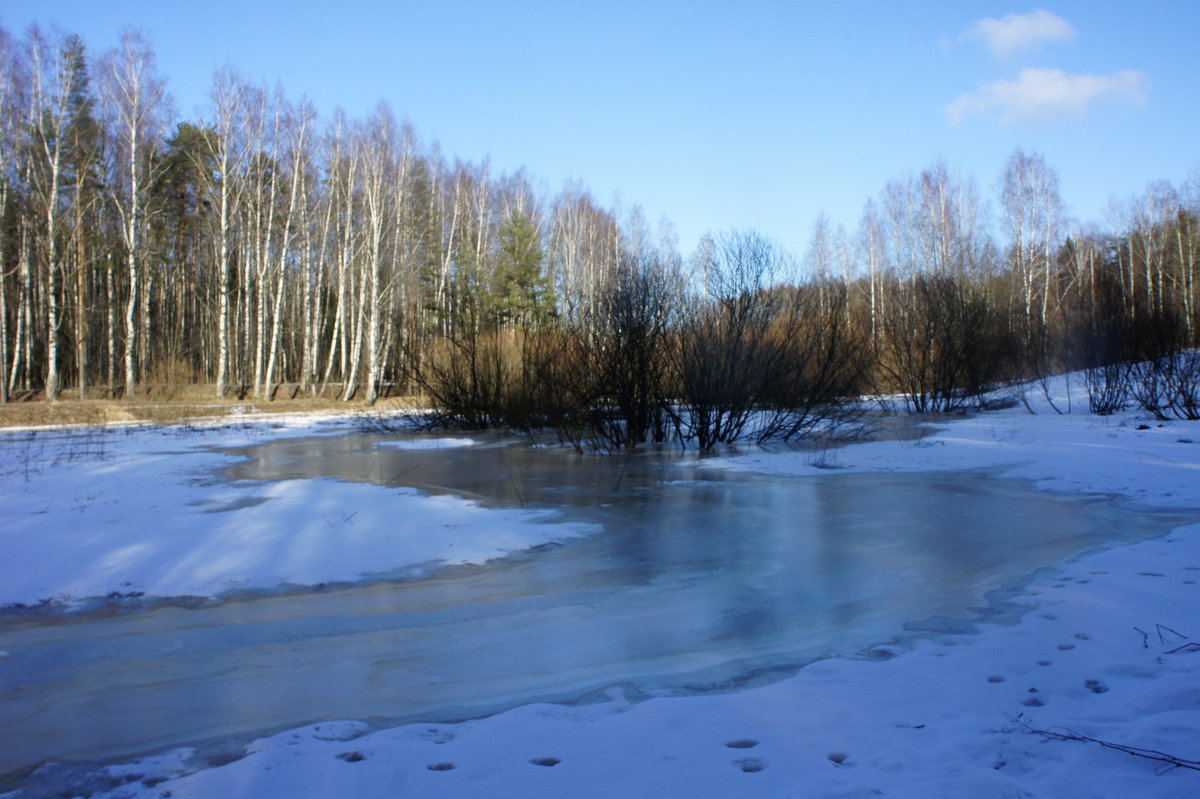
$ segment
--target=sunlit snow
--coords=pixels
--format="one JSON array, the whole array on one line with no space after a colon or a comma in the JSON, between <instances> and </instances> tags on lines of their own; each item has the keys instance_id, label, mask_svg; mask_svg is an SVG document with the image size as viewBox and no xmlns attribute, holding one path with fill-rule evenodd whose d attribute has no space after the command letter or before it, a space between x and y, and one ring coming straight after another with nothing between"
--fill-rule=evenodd
<instances>
[{"instance_id":1,"label":"sunlit snow","mask_svg":"<svg viewBox=\"0 0 1200 799\"><path fill-rule=\"evenodd\" d=\"M326 720L259 739L225 757L207 758L188 746L105 767L94 795L119 798L354 796L358 797L863 796L1181 797L1200 794L1200 773L1079 741L1050 740L1031 731L1049 729L1200 761L1200 616L1200 524L1187 524L1163 537L1084 556L1036 574L1013 601L1028 609L1017 623L980 623L975 634L948 628L895 648L881 641L871 658L826 658L772 684L704 696L646 698L617 685L583 705L529 704L479 720L376 729L360 719ZM291 585L311 586L435 563L480 563L556 539L595 535L597 529L521 509L488 508L452 496L330 480L227 484L217 472L232 459L219 448L320 431L293 420L286 427L174 433L153 429L111 433L87 443L92 455L73 457L70 438L50 433L5 435L0 543L0 603L79 603L108 593L215 597L230 591ZM1200 508L1200 426L1193 422L1160 422L1132 413L1114 416L1058 415L1030 391L1035 416L1020 407L943 421L923 440L862 443L814 454L762 451L721 460L725 468L791 475L841 472L927 472L982 468L1053 491L1111 495L1118 501L1181 511ZM463 446L462 439L435 439L440 447ZM6 644L3 663L20 655Z\"/></svg>"}]
</instances>

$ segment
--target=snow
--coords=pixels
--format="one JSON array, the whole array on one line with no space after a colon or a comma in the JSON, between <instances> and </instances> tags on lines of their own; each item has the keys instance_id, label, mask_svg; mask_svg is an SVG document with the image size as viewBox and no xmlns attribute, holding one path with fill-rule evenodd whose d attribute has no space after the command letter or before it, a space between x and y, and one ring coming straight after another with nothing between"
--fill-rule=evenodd
<instances>
[{"instance_id":1,"label":"snow","mask_svg":"<svg viewBox=\"0 0 1200 799\"><path fill-rule=\"evenodd\" d=\"M1081 413L1058 415L1050 407L1030 402L1038 412L1034 416L1022 407L985 413L936 424L934 433L917 441L886 441L827 450L817 460L808 452L765 452L719 459L709 465L778 474L818 475L832 468L848 471L897 471L916 472L986 468L998 468L1001 476L1032 481L1038 489L1063 492L1111 494L1123 500L1163 508L1200 506L1200 426L1193 422L1158 422L1132 414L1102 417Z\"/></svg>"},{"instance_id":2,"label":"snow","mask_svg":"<svg viewBox=\"0 0 1200 799\"><path fill-rule=\"evenodd\" d=\"M0 583L0 605L53 603L70 606L89 598L114 594L154 597L217 597L231 592L358 580L370 574L391 573L435 563L476 564L552 541L596 532L587 524L555 523L552 511L484 509L478 503L450 496L431 496L418 491L328 480L296 480L270 483L226 481L218 472L236 458L219 450L277 438L347 432L349 423L326 417L305 420L294 417L263 423L203 429L133 428L114 432L10 434L0 437L8 473L0 482L0 504L7 510L0 527L3 579ZM468 445L469 439L407 439L390 442L391 447L422 449Z\"/></svg>"},{"instance_id":3,"label":"snow","mask_svg":"<svg viewBox=\"0 0 1200 799\"><path fill-rule=\"evenodd\" d=\"M614 685L605 701L580 706L526 705L491 717L454 724L412 724L378 731L356 720L322 722L255 741L234 761L204 768L185 747L107 768L110 778L131 781L98 795L112 799L329 796L547 797L676 796L709 797L1179 797L1200 795L1200 773L1082 742L1051 740L1030 730L1072 731L1095 739L1200 759L1200 647L1188 645L1200 639L1200 524L1187 524L1161 538L1088 555L1034 576L1015 601L1028 609L1016 623L979 624L976 633L931 633L908 648L877 646L875 659L823 659L776 683L725 694L637 699ZM356 561L353 551L374 525L397 518L411 519L413 532L391 531L386 544L389 567L455 558L476 562L553 537L590 532L521 512L484 509L461 500L324 480L232 487L204 477L228 458L145 430L108 443L104 459L68 461L0 482L6 515L0 538L3 601L85 597L128 582L138 590L215 595L233 584L330 581L380 566L380 556ZM1101 494L1154 508L1200 509L1200 423L1157 422L1133 413L1102 418L1080 413L1076 386L1076 414L1060 416L1029 392L1035 415L1020 407L945 421L924 440L866 442L820 453L762 452L720 459L723 467L796 475L841 470L918 472L984 468L1049 490ZM314 432L299 422L282 430L207 432L212 443ZM293 562L274 562L284 530L307 541ZM249 499L267 501L214 514L200 513Z\"/></svg>"},{"instance_id":4,"label":"snow","mask_svg":"<svg viewBox=\"0 0 1200 799\"><path fill-rule=\"evenodd\" d=\"M413 450L444 449L470 446L475 443L471 438L438 438L436 439L416 439L405 441L395 441L381 442L378 446L405 450Z\"/></svg>"}]
</instances>

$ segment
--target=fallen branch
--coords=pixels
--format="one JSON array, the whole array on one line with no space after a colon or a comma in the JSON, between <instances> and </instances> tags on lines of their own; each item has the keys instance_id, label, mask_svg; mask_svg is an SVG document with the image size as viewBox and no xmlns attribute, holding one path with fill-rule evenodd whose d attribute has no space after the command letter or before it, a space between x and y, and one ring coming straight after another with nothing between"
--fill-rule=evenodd
<instances>
[{"instance_id":1,"label":"fallen branch","mask_svg":"<svg viewBox=\"0 0 1200 799\"><path fill-rule=\"evenodd\" d=\"M1049 740L1075 741L1098 744L1102 747L1123 752L1130 755L1163 763L1167 768L1160 767L1159 775L1175 768L1185 768L1200 771L1200 761L1189 760L1159 751L1126 745L1089 737L1065 728L1058 728L1047 730L1036 729L1017 718L1017 722L1027 733L1040 735Z\"/></svg>"},{"instance_id":2,"label":"fallen branch","mask_svg":"<svg viewBox=\"0 0 1200 799\"><path fill-rule=\"evenodd\" d=\"M1185 639L1188 637L1167 626L1155 623L1155 628L1160 644L1167 645L1167 637L1164 632L1175 636L1180 639ZM1149 649L1149 634L1144 630L1139 627L1134 626L1133 629L1142 635L1142 648ZM1165 654L1169 654L1194 645L1190 642L1178 647Z\"/></svg>"},{"instance_id":3,"label":"fallen branch","mask_svg":"<svg viewBox=\"0 0 1200 799\"><path fill-rule=\"evenodd\" d=\"M1191 652L1200 651L1200 643L1190 641L1182 645L1168 651L1164 654L1174 654L1182 651Z\"/></svg>"},{"instance_id":4,"label":"fallen branch","mask_svg":"<svg viewBox=\"0 0 1200 799\"><path fill-rule=\"evenodd\" d=\"M1187 638L1186 636L1171 628L1161 624L1155 624L1159 639L1161 644L1166 644L1167 640L1163 633L1165 631L1181 639Z\"/></svg>"}]
</instances>

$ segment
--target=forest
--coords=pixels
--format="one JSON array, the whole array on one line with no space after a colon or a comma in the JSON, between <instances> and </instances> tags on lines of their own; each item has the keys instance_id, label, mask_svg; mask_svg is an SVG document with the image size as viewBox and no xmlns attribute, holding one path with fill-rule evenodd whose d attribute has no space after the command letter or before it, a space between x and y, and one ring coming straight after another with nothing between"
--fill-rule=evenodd
<instances>
[{"instance_id":1,"label":"forest","mask_svg":"<svg viewBox=\"0 0 1200 799\"><path fill-rule=\"evenodd\" d=\"M1160 417L1200 417L1196 270L1200 252L1200 184L1152 183L1141 196L1114 203L1107 227L1070 220L1059 193L1057 173L1041 154L1016 150L999 171L992 200L942 161L887 182L852 232L817 219L808 252L798 257L754 230L715 233L683 256L667 225L650 226L637 211L606 209L578 183L547 193L527 173L496 174L488 164L449 159L382 103L364 118L322 117L312 104L246 81L229 68L214 75L207 118L179 120L146 38L129 31L113 50L93 59L78 36L49 34L34 27L21 38L0 30L0 401L153 397L172 386L201 384L217 397L331 396L369 406L386 395L421 395L442 422L461 426L551 429L575 446L630 447L645 441L693 441L702 448L740 440L788 440L858 413L864 395L897 395L915 413L975 408L997 386L1083 369L1090 411L1105 414L1135 403Z\"/></svg>"}]
</instances>

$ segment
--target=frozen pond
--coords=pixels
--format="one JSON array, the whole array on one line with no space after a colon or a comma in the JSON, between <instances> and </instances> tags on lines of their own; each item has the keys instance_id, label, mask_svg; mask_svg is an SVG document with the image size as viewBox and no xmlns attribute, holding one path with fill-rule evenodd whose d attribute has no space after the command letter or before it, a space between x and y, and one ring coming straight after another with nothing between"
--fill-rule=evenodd
<instances>
[{"instance_id":1,"label":"frozen pond","mask_svg":"<svg viewBox=\"0 0 1200 799\"><path fill-rule=\"evenodd\" d=\"M985 596L1020 577L1106 543L1137 540L1165 533L1181 517L1124 510L1103 500L1044 494L981 474L830 474L813 478L771 478L712 470L675 452L593 457L500 444L421 449L390 447L385 437L351 435L280 441L239 451L247 459L229 474L240 481L331 477L458 494L498 506L529 505L559 507L565 519L600 523L604 533L477 567L434 570L425 577L238 598L207 607L156 606L125 613L103 611L63 618L13 616L0 620L0 650L20 651L21 657L0 658L0 682L6 722L0 730L0 775L52 758L103 759L204 739L245 736L326 719L354 718L380 722L447 721L489 714L526 703L731 689L780 676L820 656L855 653L908 632L939 629L938 617L966 619L1000 612Z\"/></svg>"}]
</instances>

